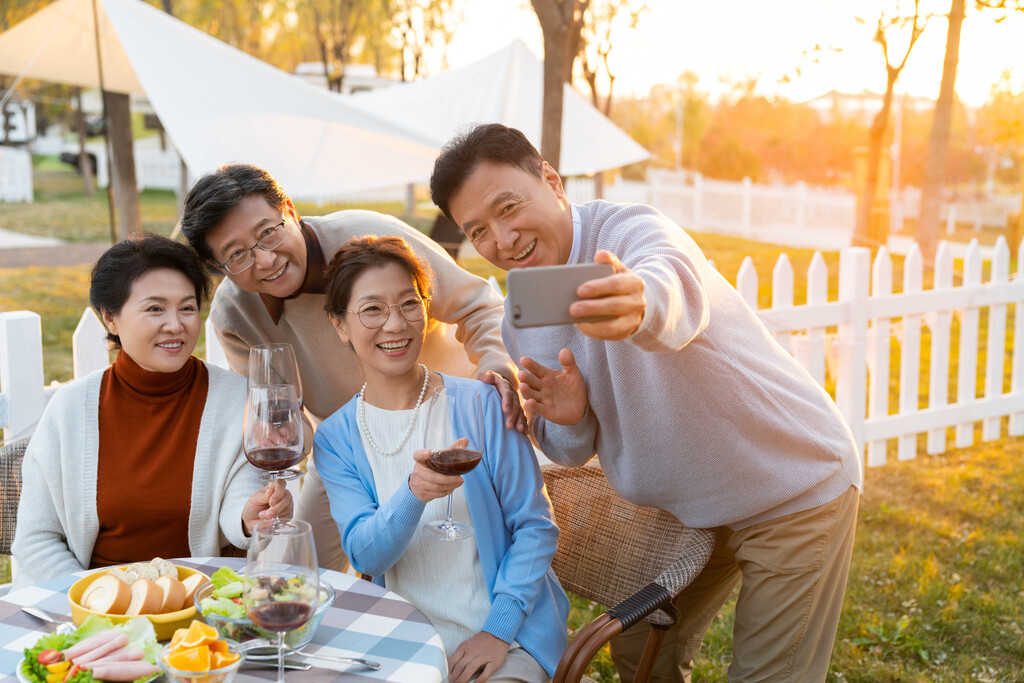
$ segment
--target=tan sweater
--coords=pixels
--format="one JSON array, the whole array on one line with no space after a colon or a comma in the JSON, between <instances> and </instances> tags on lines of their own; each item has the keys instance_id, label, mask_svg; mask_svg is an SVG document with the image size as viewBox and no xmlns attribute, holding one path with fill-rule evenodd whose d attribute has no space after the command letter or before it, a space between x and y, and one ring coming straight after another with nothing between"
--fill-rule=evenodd
<instances>
[{"instance_id":1,"label":"tan sweater","mask_svg":"<svg viewBox=\"0 0 1024 683\"><path fill-rule=\"evenodd\" d=\"M503 301L485 280L467 272L452 260L444 250L426 236L393 217L369 211L348 210L321 217L304 217L303 222L315 232L327 262L350 237L368 234L404 237L419 258L428 262L434 273L434 298L429 309L432 320L420 359L432 370L473 378L478 370L493 370L515 382L515 367L501 340ZM209 313L233 371L246 375L250 345L286 341L294 346L302 382L303 405L318 424L357 394L363 382L354 354L338 337L324 309L326 295L306 294L285 301L281 319L276 326L258 295L244 291L225 278L216 291Z\"/></svg>"}]
</instances>

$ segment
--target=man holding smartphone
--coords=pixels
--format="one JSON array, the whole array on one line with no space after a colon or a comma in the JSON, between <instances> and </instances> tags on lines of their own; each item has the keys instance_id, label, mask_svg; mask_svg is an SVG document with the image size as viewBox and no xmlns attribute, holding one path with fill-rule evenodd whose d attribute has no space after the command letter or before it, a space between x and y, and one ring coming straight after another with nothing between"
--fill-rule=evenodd
<instances>
[{"instance_id":1,"label":"man holding smartphone","mask_svg":"<svg viewBox=\"0 0 1024 683\"><path fill-rule=\"evenodd\" d=\"M732 286L711 267L695 243L682 229L651 207L596 201L577 206L568 202L560 178L519 131L499 124L483 124L449 141L437 159L431 179L432 200L460 227L486 259L503 270L597 262L611 265L615 274L581 284L569 313L578 319L605 315L605 320L547 327L514 328L506 315L502 334L511 356L520 360L520 389L529 413L531 434L548 457L562 465L578 467L598 455L607 478L619 494L637 504L668 510L690 527L716 529L716 548L706 567L675 601L683 616L668 634L652 681L687 681L705 631L739 580L742 584L737 606L730 680L825 681L849 571L862 471L855 443L833 401L799 364L779 346ZM647 635L646 621L613 640L612 654L623 681L631 681Z\"/></svg>"},{"instance_id":2,"label":"man holding smartphone","mask_svg":"<svg viewBox=\"0 0 1024 683\"><path fill-rule=\"evenodd\" d=\"M337 249L354 236L369 234L401 236L433 270L435 295L429 310L431 319L421 357L431 369L476 378L495 385L501 395L507 428L526 429L515 385L515 368L500 339L501 301L487 282L461 269L442 248L426 236L392 216L364 210L342 210L323 217L299 217L290 198L268 171L250 164L227 164L197 179L187 195L181 220L182 232L199 256L226 277L215 292L209 314L231 369L245 377L250 345L285 342L293 345L303 388L303 407L307 423L306 449L313 446L312 428L355 396L363 382L353 350L340 341L325 310L325 268ZM296 501L295 517L312 523L320 565L343 572L348 566L323 484L310 461Z\"/></svg>"}]
</instances>

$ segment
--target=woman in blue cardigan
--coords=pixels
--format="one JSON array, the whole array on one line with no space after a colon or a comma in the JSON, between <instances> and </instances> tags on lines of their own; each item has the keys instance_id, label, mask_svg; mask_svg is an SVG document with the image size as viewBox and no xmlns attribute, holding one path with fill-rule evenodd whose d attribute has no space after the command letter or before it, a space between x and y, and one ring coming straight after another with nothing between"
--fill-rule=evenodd
<instances>
[{"instance_id":1,"label":"woman in blue cardigan","mask_svg":"<svg viewBox=\"0 0 1024 683\"><path fill-rule=\"evenodd\" d=\"M568 601L551 568L559 534L530 441L517 431L504 428L499 394L485 383L430 372L419 357L429 320L430 280L424 266L399 237L356 237L334 254L326 276L327 309L340 339L353 348L365 380L361 392L317 428L313 456L328 493L332 512L353 567L415 604L437 628L448 654L450 681L548 682L567 643ZM482 463L462 477L443 475L425 466L430 453L423 448L428 397L439 386L471 386L479 388L486 422ZM423 521L444 518L447 494L453 493L453 518L470 521L476 533L468 539L444 543L420 532Z\"/></svg>"}]
</instances>

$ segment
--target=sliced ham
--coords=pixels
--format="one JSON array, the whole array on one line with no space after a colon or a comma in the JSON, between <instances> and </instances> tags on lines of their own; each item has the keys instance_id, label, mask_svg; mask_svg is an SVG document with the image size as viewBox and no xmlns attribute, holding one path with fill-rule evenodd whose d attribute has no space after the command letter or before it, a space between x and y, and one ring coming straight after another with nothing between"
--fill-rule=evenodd
<instances>
[{"instance_id":1,"label":"sliced ham","mask_svg":"<svg viewBox=\"0 0 1024 683\"><path fill-rule=\"evenodd\" d=\"M85 639L63 651L66 659L70 660L89 652L94 649L107 643L123 633L116 629L110 629L95 634Z\"/></svg>"},{"instance_id":2,"label":"sliced ham","mask_svg":"<svg viewBox=\"0 0 1024 683\"><path fill-rule=\"evenodd\" d=\"M101 645L77 657L71 658L73 662L83 666L87 665L102 658L106 655L118 649L125 647L130 640L128 635L122 632L118 631L116 636L112 639Z\"/></svg>"},{"instance_id":3,"label":"sliced ham","mask_svg":"<svg viewBox=\"0 0 1024 683\"><path fill-rule=\"evenodd\" d=\"M107 654L99 659L92 662L92 666L115 661L125 661L140 660L144 658L144 653L142 649L138 648L123 647Z\"/></svg>"},{"instance_id":4,"label":"sliced ham","mask_svg":"<svg viewBox=\"0 0 1024 683\"><path fill-rule=\"evenodd\" d=\"M160 668L143 660L135 660L131 661L116 661L105 663L96 662L93 666L88 667L92 672L93 677L107 681L131 681L152 675L160 671Z\"/></svg>"}]
</instances>

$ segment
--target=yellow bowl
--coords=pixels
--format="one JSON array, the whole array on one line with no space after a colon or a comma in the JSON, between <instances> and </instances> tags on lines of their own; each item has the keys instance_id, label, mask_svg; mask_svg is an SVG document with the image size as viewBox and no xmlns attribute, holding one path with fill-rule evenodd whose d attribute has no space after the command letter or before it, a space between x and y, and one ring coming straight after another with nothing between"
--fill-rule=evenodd
<instances>
[{"instance_id":1,"label":"yellow bowl","mask_svg":"<svg viewBox=\"0 0 1024 683\"><path fill-rule=\"evenodd\" d=\"M80 601L86 589L95 581L107 571L100 570L92 573L76 581L68 591L68 596L74 625L81 625L89 616L94 614L105 617L115 623L122 623L133 617L122 615L109 615L90 610L81 605ZM155 630L157 639L161 641L169 640L177 628L187 628L190 623L197 618L194 604L190 604L185 608L177 611L160 614L139 615L146 616L152 623ZM178 571L178 579L183 580L191 575L199 573L209 582L209 577L194 569L179 565L175 565Z\"/></svg>"}]
</instances>

